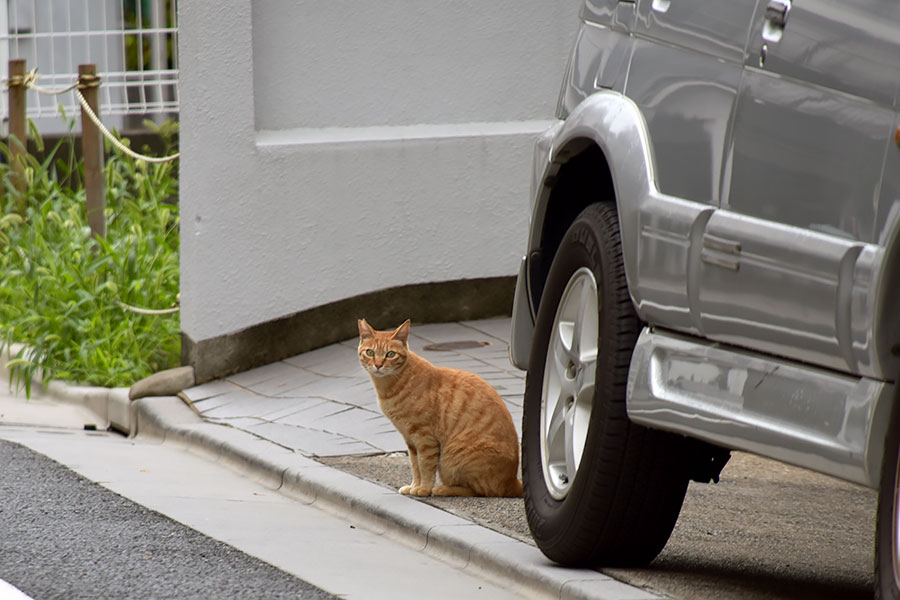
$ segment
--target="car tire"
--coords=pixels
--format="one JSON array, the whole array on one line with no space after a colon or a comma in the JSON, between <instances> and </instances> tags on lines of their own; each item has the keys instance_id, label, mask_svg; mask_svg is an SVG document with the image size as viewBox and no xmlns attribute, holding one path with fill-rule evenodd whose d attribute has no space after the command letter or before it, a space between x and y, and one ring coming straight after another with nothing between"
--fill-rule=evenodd
<instances>
[{"instance_id":1,"label":"car tire","mask_svg":"<svg viewBox=\"0 0 900 600\"><path fill-rule=\"evenodd\" d=\"M886 439L878 499L875 544L875 566L876 600L900 600L900 421L900 408L896 408L893 412Z\"/></svg>"},{"instance_id":2,"label":"car tire","mask_svg":"<svg viewBox=\"0 0 900 600\"><path fill-rule=\"evenodd\" d=\"M524 497L528 523L536 544L548 558L567 566L644 566L655 558L667 542L680 511L688 483L687 471L680 459L686 438L632 424L626 414L626 388L631 355L642 326L629 295L624 269L616 209L612 203L600 203L587 207L568 229L551 266L537 316L526 381L522 442Z\"/></svg>"}]
</instances>

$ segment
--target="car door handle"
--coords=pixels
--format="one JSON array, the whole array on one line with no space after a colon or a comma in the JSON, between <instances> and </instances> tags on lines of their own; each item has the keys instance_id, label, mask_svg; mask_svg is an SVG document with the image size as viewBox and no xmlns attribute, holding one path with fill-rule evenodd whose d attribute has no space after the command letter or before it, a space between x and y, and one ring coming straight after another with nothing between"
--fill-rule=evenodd
<instances>
[{"instance_id":1,"label":"car door handle","mask_svg":"<svg viewBox=\"0 0 900 600\"><path fill-rule=\"evenodd\" d=\"M763 39L769 42L777 43L781 38L786 25L791 6L791 0L770 0L766 7L762 35Z\"/></svg>"},{"instance_id":2,"label":"car door handle","mask_svg":"<svg viewBox=\"0 0 900 600\"><path fill-rule=\"evenodd\" d=\"M786 23L788 13L790 9L790 2L787 0L771 0L766 7L765 19L774 26L779 27L783 29Z\"/></svg>"}]
</instances>

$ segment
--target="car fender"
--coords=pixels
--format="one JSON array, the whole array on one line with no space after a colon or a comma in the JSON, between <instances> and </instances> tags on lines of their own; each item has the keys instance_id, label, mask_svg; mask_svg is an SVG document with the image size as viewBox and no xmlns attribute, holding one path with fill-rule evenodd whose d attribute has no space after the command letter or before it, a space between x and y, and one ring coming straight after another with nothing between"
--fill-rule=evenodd
<instances>
[{"instance_id":1,"label":"car fender","mask_svg":"<svg viewBox=\"0 0 900 600\"><path fill-rule=\"evenodd\" d=\"M666 195L658 189L652 145L646 122L638 106L623 94L610 90L601 90L591 95L574 108L566 120L553 126L536 145L533 223L529 248L537 251L555 177L564 164L590 144L596 145L605 157L610 172L617 205L624 263L629 292L639 317L645 322L662 325L685 333L704 336L696 308L698 281L696 252L707 223L717 207ZM850 321L852 330L841 337L852 340L852 358L842 370L893 382L898 370L898 325L900 318L895 308L900 284L893 267L900 259L898 236L900 229L900 211L893 210L887 229L892 234L876 244L860 244L859 258L852 265L855 275L846 279L854 310ZM686 282L681 286L670 285L675 281ZM659 239L668 240L663 247Z\"/></svg>"},{"instance_id":2,"label":"car fender","mask_svg":"<svg viewBox=\"0 0 900 600\"><path fill-rule=\"evenodd\" d=\"M529 247L532 251L540 247L541 228L546 213L553 181L561 166L589 143L595 144L605 156L611 175L617 207L626 276L630 294L640 318L646 321L661 320L688 330L692 329L691 322L681 313L659 314L659 306L686 307L689 303L685 290L683 297L668 298L662 303L647 296L638 261L642 219L654 221L655 225L688 239L704 213L711 213L713 207L687 201L661 193L657 186L652 146L645 119L638 106L623 94L610 90L601 90L587 98L574 108L566 120L549 130L545 139L538 142L535 151L544 155L535 157L535 165L533 226ZM688 256L684 255L679 262L685 272L680 275L687 279Z\"/></svg>"},{"instance_id":3,"label":"car fender","mask_svg":"<svg viewBox=\"0 0 900 600\"><path fill-rule=\"evenodd\" d=\"M621 93L610 90L600 90L577 105L564 121L557 121L538 138L535 145L532 172L532 213L528 252L521 265L514 302L510 353L513 364L526 369L536 311L537 290L529 264L533 252L540 252L542 234L552 190L557 175L564 164L589 144L595 144L607 158L615 189L627 282L632 299L639 310L641 303L637 257L639 208L643 202L658 195L653 165L652 150L645 121L637 105Z\"/></svg>"},{"instance_id":4,"label":"car fender","mask_svg":"<svg viewBox=\"0 0 900 600\"><path fill-rule=\"evenodd\" d=\"M576 107L556 134L550 149L549 163L558 165L566 160L565 153L573 139L590 139L600 148L607 160L615 190L627 281L636 305L640 305L640 299L634 296L638 290L637 255L639 207L648 198L658 193L653 165L652 149L646 123L637 105L627 97L617 92L604 90L591 95Z\"/></svg>"}]
</instances>

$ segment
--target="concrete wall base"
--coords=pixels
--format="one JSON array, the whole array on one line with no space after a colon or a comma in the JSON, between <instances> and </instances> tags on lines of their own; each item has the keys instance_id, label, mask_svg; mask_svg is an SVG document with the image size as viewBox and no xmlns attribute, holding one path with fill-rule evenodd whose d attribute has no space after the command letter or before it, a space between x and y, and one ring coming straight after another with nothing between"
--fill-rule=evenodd
<instances>
[{"instance_id":1,"label":"concrete wall base","mask_svg":"<svg viewBox=\"0 0 900 600\"><path fill-rule=\"evenodd\" d=\"M510 316L516 277L493 277L407 285L372 292L316 307L274 320L258 324L237 332L195 342L187 334L182 334L182 364L193 366L197 384L276 361L350 338L358 335L357 320L365 317L375 328L386 329L397 326L409 317L414 323L434 323Z\"/></svg>"}]
</instances>

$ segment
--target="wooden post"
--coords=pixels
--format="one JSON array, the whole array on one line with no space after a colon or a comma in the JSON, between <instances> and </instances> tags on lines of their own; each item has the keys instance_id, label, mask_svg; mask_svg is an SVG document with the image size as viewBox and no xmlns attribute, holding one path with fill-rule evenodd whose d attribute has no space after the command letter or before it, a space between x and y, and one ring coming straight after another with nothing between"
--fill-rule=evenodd
<instances>
[{"instance_id":1,"label":"wooden post","mask_svg":"<svg viewBox=\"0 0 900 600\"><path fill-rule=\"evenodd\" d=\"M102 135L84 108L82 106L82 152L84 163L84 170L87 220L94 237L106 237L105 206L105 198L103 174L104 157ZM92 64L81 64L79 68L78 89L99 120L97 92L100 82L100 77L96 75L96 67Z\"/></svg>"},{"instance_id":2,"label":"wooden post","mask_svg":"<svg viewBox=\"0 0 900 600\"><path fill-rule=\"evenodd\" d=\"M8 100L9 116L9 146L11 154L10 159L13 170L12 180L16 188L20 193L25 193L26 183L24 175L24 156L27 151L26 122L26 86L24 81L26 74L26 61L22 59L11 59L9 63L9 96ZM24 198L19 197L19 213L24 213Z\"/></svg>"}]
</instances>

